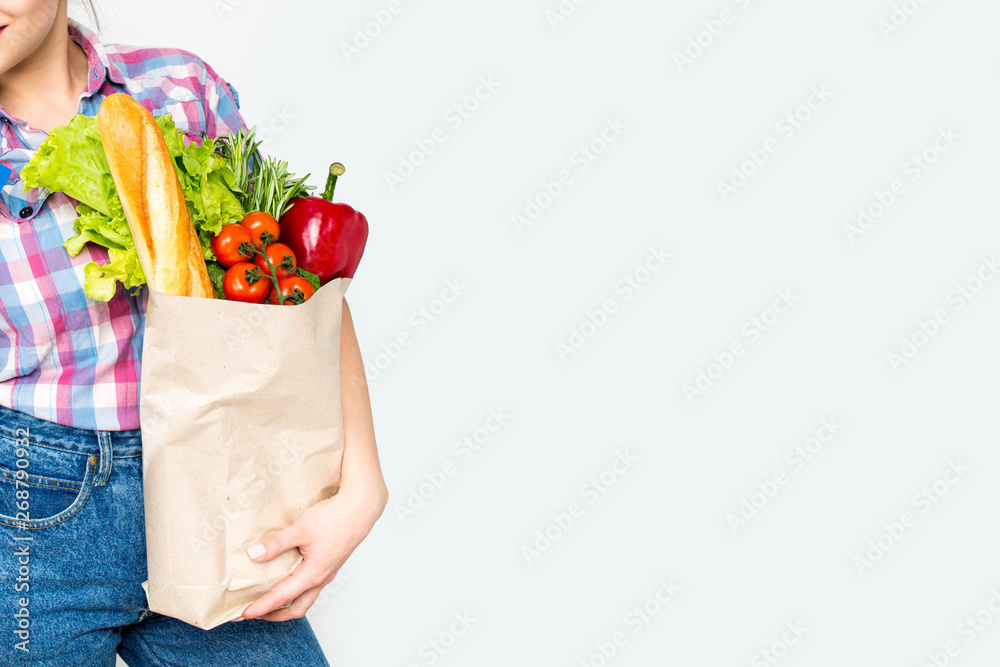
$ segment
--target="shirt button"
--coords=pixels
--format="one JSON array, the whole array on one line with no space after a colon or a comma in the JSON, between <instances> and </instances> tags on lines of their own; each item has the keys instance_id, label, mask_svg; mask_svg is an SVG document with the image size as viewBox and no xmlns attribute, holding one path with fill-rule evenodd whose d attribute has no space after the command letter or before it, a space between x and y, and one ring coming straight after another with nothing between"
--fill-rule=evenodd
<instances>
[{"instance_id":1,"label":"shirt button","mask_svg":"<svg viewBox=\"0 0 1000 667\"><path fill-rule=\"evenodd\" d=\"M19 214L22 219L30 217L34 210L30 207L25 207L20 210Z\"/></svg>"}]
</instances>

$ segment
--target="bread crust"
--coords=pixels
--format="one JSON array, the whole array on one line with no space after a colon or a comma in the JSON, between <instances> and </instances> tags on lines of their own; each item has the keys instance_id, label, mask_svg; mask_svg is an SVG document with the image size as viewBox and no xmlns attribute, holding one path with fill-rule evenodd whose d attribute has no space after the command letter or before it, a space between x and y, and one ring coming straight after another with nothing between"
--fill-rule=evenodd
<instances>
[{"instance_id":1,"label":"bread crust","mask_svg":"<svg viewBox=\"0 0 1000 667\"><path fill-rule=\"evenodd\" d=\"M175 168L159 126L145 107L129 95L117 93L104 98L98 113L98 125L108 162L149 288L165 294L215 298L200 243L192 222Z\"/></svg>"}]
</instances>

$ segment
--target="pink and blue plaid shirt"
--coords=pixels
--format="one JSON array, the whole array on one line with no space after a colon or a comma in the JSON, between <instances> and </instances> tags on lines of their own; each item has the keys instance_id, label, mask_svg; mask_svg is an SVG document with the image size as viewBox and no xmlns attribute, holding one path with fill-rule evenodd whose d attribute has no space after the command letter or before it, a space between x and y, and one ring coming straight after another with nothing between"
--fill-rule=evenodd
<instances>
[{"instance_id":1,"label":"pink and blue plaid shirt","mask_svg":"<svg viewBox=\"0 0 1000 667\"><path fill-rule=\"evenodd\" d=\"M139 378L147 292L144 287L137 296L127 296L120 283L114 297L107 303L90 300L84 293L84 266L91 261L107 263L106 249L89 244L75 257L70 257L62 243L74 235L75 201L61 193L50 193L41 187L26 192L18 175L48 134L0 110L0 276L0 405L60 424L96 430L121 430L139 428ZM181 50L101 44L91 31L70 19L69 34L86 52L90 67L88 82L79 102L78 113L95 116L104 97L114 93L126 93L143 103L156 117L168 112L190 139L213 138L244 126L236 91L199 57Z\"/></svg>"}]
</instances>

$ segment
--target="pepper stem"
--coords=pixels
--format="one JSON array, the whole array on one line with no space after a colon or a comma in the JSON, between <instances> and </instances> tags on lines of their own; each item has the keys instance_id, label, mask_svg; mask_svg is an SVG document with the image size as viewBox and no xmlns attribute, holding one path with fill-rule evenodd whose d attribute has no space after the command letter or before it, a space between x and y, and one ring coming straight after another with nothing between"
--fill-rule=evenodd
<instances>
[{"instance_id":1,"label":"pepper stem","mask_svg":"<svg viewBox=\"0 0 1000 667\"><path fill-rule=\"evenodd\" d=\"M338 177L346 172L345 167L340 162L335 162L330 167L326 188L322 197L328 201L332 201L332 198Z\"/></svg>"}]
</instances>

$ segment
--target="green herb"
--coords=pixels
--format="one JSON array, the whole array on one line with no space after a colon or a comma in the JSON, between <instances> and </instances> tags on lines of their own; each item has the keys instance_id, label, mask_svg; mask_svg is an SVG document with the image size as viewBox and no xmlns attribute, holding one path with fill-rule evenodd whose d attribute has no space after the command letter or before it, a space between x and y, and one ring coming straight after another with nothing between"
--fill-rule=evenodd
<instances>
[{"instance_id":1,"label":"green herb","mask_svg":"<svg viewBox=\"0 0 1000 667\"><path fill-rule=\"evenodd\" d=\"M241 128L235 132L217 139L216 152L225 159L236 178L233 189L245 212L263 211L278 219L288 210L293 199L307 196L314 187L304 185L309 175L297 179L288 170L288 163L271 157L263 160L258 149L261 143L255 139L255 127L248 130Z\"/></svg>"}]
</instances>

